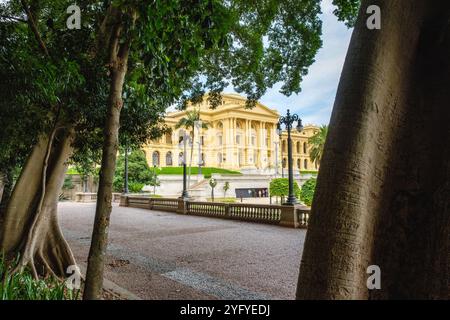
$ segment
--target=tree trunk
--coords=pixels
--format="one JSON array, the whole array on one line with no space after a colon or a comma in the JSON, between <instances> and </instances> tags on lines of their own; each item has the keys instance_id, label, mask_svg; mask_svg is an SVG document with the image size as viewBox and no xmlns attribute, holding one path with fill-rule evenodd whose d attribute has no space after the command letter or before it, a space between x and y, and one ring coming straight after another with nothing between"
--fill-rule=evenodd
<instances>
[{"instance_id":1,"label":"tree trunk","mask_svg":"<svg viewBox=\"0 0 450 320\"><path fill-rule=\"evenodd\" d=\"M380 0L376 1L363 1L358 21L354 31L339 85L320 171L301 263L297 292L297 299L342 299L449 298L449 291L450 181L450 91L447 86L450 81L450 35L448 27L449 5L446 1L402 1ZM381 30L369 30L366 26L366 8L373 4L380 5L382 16ZM366 284L369 276L366 268L371 265L378 265L381 270L381 290L369 290Z\"/></svg>"},{"instance_id":2,"label":"tree trunk","mask_svg":"<svg viewBox=\"0 0 450 320\"><path fill-rule=\"evenodd\" d=\"M126 43L120 46L119 42L122 26L116 25L113 31L114 36L111 41L110 50L110 66L111 72L110 91L108 103L108 112L104 132L104 140L100 175L95 218L91 245L89 253L87 272L83 298L87 300L100 299L103 284L104 262L108 239L108 231L110 216L112 208L112 200L113 182L116 165L116 159L118 151L118 140L120 124L120 114L123 104L122 94L124 82L127 70L129 48L130 42Z\"/></svg>"},{"instance_id":3,"label":"tree trunk","mask_svg":"<svg viewBox=\"0 0 450 320\"><path fill-rule=\"evenodd\" d=\"M10 259L20 255L19 268L29 265L35 277L50 274L64 278L68 266L76 264L72 253L59 228L57 216L57 205L60 191L62 187L68 160L73 152L72 143L74 135L73 130L62 130L55 135L53 144L49 144L50 137L46 136L41 137L29 157L14 188L3 216L3 222L0 228L0 251L6 254ZM42 178L45 172L45 180Z\"/></svg>"}]
</instances>

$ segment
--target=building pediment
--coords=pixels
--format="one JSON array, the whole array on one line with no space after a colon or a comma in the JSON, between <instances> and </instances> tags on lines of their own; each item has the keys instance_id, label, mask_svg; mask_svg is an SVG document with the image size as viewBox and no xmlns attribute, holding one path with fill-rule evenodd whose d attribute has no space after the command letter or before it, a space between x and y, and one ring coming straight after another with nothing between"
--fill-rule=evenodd
<instances>
[{"instance_id":1,"label":"building pediment","mask_svg":"<svg viewBox=\"0 0 450 320\"><path fill-rule=\"evenodd\" d=\"M238 94L222 94L222 104L214 109L211 108L206 95L202 102L195 105L190 105L186 110L199 109L202 117L206 120L211 117L217 118L218 117L233 114L236 116L245 116L250 118L259 117L263 117L267 119L271 118L271 120L278 120L279 116L278 110L271 109L261 103L257 102L255 107L250 109L246 107L246 98ZM178 120L185 115L186 111L178 111L176 112L172 112L167 115L168 119Z\"/></svg>"}]
</instances>

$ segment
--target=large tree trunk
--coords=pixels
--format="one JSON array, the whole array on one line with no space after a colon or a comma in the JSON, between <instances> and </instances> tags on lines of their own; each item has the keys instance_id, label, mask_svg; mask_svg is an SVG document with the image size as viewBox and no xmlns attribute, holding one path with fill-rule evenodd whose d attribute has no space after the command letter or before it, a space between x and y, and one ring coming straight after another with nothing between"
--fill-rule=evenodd
<instances>
[{"instance_id":1,"label":"large tree trunk","mask_svg":"<svg viewBox=\"0 0 450 320\"><path fill-rule=\"evenodd\" d=\"M100 299L103 284L104 262L108 239L108 231L110 216L112 208L112 200L113 182L116 165L116 159L118 151L118 140L120 124L120 113L123 106L123 102L122 95L124 82L127 71L128 58L130 41L120 45L119 41L121 36L122 27L118 22L115 26L112 32L113 36L110 45L110 68L111 72L110 89L108 104L108 112L104 132L104 140L102 154L101 170L99 177L99 185L94 226L89 254L83 298L89 300Z\"/></svg>"},{"instance_id":2,"label":"large tree trunk","mask_svg":"<svg viewBox=\"0 0 450 320\"><path fill-rule=\"evenodd\" d=\"M448 24L450 6L447 1L433 1L421 0L411 1L363 1L357 25L354 31L341 78L334 107L322 162L301 264L297 292L297 299L341 299L448 298L450 293L449 283L450 191L450 78L450 34ZM373 4L381 6L382 30L369 30L366 26L366 8ZM371 265L378 265L381 270L381 290L367 289L367 268Z\"/></svg>"},{"instance_id":3,"label":"large tree trunk","mask_svg":"<svg viewBox=\"0 0 450 320\"><path fill-rule=\"evenodd\" d=\"M43 135L33 149L27 161L15 186L3 216L3 222L0 228L0 251L12 258L20 254L19 267L29 265L35 277L39 274L45 275L49 274L64 277L68 266L76 264L68 245L63 236L58 224L57 215L57 205L67 166L67 161L73 152L72 143L74 134L72 130L58 130L53 139Z\"/></svg>"}]
</instances>

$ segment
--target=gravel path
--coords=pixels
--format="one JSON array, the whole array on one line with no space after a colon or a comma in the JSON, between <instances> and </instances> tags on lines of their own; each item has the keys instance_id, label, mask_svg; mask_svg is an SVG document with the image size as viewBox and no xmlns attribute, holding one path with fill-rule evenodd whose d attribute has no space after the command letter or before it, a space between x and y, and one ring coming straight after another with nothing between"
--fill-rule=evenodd
<instances>
[{"instance_id":1,"label":"gravel path","mask_svg":"<svg viewBox=\"0 0 450 320\"><path fill-rule=\"evenodd\" d=\"M144 299L294 299L300 258L305 236L305 230L292 229L268 225L193 216L188 216L149 210L119 207L114 205L111 220L109 244L105 277ZM86 262L89 248L95 209L95 204L64 202L59 204L59 218L65 235L78 261Z\"/></svg>"}]
</instances>

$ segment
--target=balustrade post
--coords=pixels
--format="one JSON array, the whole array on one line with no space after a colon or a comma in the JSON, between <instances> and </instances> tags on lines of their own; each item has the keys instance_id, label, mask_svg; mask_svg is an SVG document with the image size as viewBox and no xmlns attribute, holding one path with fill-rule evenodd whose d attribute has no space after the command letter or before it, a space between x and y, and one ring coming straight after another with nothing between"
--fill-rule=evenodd
<instances>
[{"instance_id":1,"label":"balustrade post","mask_svg":"<svg viewBox=\"0 0 450 320\"><path fill-rule=\"evenodd\" d=\"M177 213L180 214L189 214L188 209L188 201L186 201L181 198L179 198L178 201L178 206Z\"/></svg>"},{"instance_id":2,"label":"balustrade post","mask_svg":"<svg viewBox=\"0 0 450 320\"><path fill-rule=\"evenodd\" d=\"M121 195L120 199L120 203L119 206L126 207L130 206L129 205L128 196L124 195Z\"/></svg>"},{"instance_id":3,"label":"balustrade post","mask_svg":"<svg viewBox=\"0 0 450 320\"><path fill-rule=\"evenodd\" d=\"M154 203L154 199L150 198L149 199L149 210L153 210Z\"/></svg>"},{"instance_id":4,"label":"balustrade post","mask_svg":"<svg viewBox=\"0 0 450 320\"><path fill-rule=\"evenodd\" d=\"M279 225L283 226L288 227L298 228L300 225L296 211L297 210L296 206L288 205L283 205L281 209L281 212Z\"/></svg>"},{"instance_id":5,"label":"balustrade post","mask_svg":"<svg viewBox=\"0 0 450 320\"><path fill-rule=\"evenodd\" d=\"M226 204L225 207L225 213L224 217L228 219L229 218L230 218L231 205L230 204Z\"/></svg>"}]
</instances>

